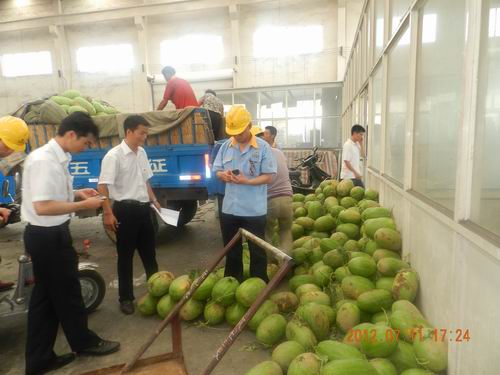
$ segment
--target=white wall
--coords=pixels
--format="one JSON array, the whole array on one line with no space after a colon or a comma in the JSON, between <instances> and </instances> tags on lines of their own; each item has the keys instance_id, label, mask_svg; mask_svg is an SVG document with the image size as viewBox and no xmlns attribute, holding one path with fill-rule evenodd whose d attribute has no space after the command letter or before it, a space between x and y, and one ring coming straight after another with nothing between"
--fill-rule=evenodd
<instances>
[{"instance_id":1,"label":"white wall","mask_svg":"<svg viewBox=\"0 0 500 375\"><path fill-rule=\"evenodd\" d=\"M57 92L58 83L56 77L51 75L18 77L14 78L10 77L4 77L0 75L0 114L12 112L22 105L25 102L44 96L51 95ZM54 52L54 46L48 30L25 31L21 31L5 33L0 34L0 54L31 52L46 50Z\"/></svg>"},{"instance_id":2,"label":"white wall","mask_svg":"<svg viewBox=\"0 0 500 375\"><path fill-rule=\"evenodd\" d=\"M236 87L249 87L336 81L342 77L338 75L337 63L338 29L337 0L314 0L304 1L294 0L246 2L238 6L240 58L238 66L234 67L235 55L231 17L228 6L202 10L176 11L172 13L145 16L145 38L141 41L138 30L134 24L134 12L125 13L125 19L112 21L92 22L93 17L101 17L103 13L93 11L108 10L106 15L114 16L112 8L155 4L176 3L171 1L151 0L140 1L122 0L99 1L93 0L63 0L60 13L57 0L30 0L30 5L22 8L16 6L14 0L0 1L0 55L6 51L15 52L48 49L53 53L54 77L44 76L12 79L0 86L0 113L11 112L26 100L54 93L59 87L80 89L84 94L108 101L123 111L141 111L150 109L149 86L146 82L146 73L159 74L161 69L160 54L160 44L162 40L192 33L208 33L222 35L224 43L225 56L221 64L181 67L177 70L209 70L235 67L237 71L234 80L199 82L192 84L198 96L207 88L218 89ZM324 52L312 55L296 56L283 59L252 59L253 35L258 26L265 25L293 26L318 24L324 27ZM128 75L116 76L100 74L83 74L76 71L75 52L80 46L122 43L132 43L136 59L135 67ZM77 17L79 12L95 12L83 15L78 20L79 24L64 26L68 43L68 54L72 60L62 80L57 77L57 59L53 37L48 32L49 23L64 22L65 17ZM13 32L2 32L2 27L12 29L25 26L27 22L39 22L37 28L31 31ZM61 14L58 18L49 18L27 21L22 19ZM155 99L157 104L161 97L162 86L155 86ZM356 12L351 12L350 25L357 24ZM199 6L200 2L193 0L193 8ZM146 54L140 53L145 46ZM165 7L166 12L172 11Z\"/></svg>"},{"instance_id":3,"label":"white wall","mask_svg":"<svg viewBox=\"0 0 500 375\"><path fill-rule=\"evenodd\" d=\"M500 249L495 249L497 257L489 255L484 249L482 241L471 241L469 235L463 235L452 220L436 211L396 186L370 173L367 182L370 187L379 189L381 201L385 207L393 208L394 217L403 237L404 256L418 272L420 277L420 287L417 303L428 320L432 322L437 329L448 329L449 353L449 365L448 374L458 375L479 374L497 374L499 362L496 349L500 342L500 327L497 323L500 319L500 301L498 297L498 285L500 285L499 261ZM471 337L470 342L455 342L457 329L468 329Z\"/></svg>"},{"instance_id":4,"label":"white wall","mask_svg":"<svg viewBox=\"0 0 500 375\"><path fill-rule=\"evenodd\" d=\"M249 87L320 82L337 81L337 29L336 25L337 15L337 6L336 1L322 0L311 0L307 1L291 1L285 6L280 7L260 6L246 6L242 7L240 18L241 62L238 82L241 87ZM324 52L317 54L278 58L254 59L253 54L253 33L260 27L265 25L284 26L297 26L320 25L324 27Z\"/></svg>"}]
</instances>

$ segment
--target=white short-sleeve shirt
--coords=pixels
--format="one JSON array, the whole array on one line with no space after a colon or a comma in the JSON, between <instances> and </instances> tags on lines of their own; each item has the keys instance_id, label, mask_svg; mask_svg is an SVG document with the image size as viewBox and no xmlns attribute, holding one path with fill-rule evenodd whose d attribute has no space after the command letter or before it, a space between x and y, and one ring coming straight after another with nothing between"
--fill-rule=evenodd
<instances>
[{"instance_id":1,"label":"white short-sleeve shirt","mask_svg":"<svg viewBox=\"0 0 500 375\"><path fill-rule=\"evenodd\" d=\"M122 141L120 145L114 147L106 154L102 162L99 180L99 184L103 184L108 185L109 194L111 199L118 201L127 200L136 200L142 202L149 202L149 197L147 189L147 182L153 175L145 150L139 146L137 153L132 151L125 141Z\"/></svg>"},{"instance_id":2,"label":"white short-sleeve shirt","mask_svg":"<svg viewBox=\"0 0 500 375\"><path fill-rule=\"evenodd\" d=\"M343 144L342 158L341 179L351 179L356 178L353 172L346 167L345 161L349 161L351 165L357 172L361 174L360 165L360 146L356 143L349 139Z\"/></svg>"},{"instance_id":3,"label":"white short-sleeve shirt","mask_svg":"<svg viewBox=\"0 0 500 375\"><path fill-rule=\"evenodd\" d=\"M71 214L57 215L52 216L44 215L38 215L35 210L33 203L40 201L58 201L71 202L74 200L73 185L73 177L70 175L68 167L71 160L71 155L65 152L59 144L53 139L46 144L30 153L27 158L24 164L23 174L21 215L23 220L33 225L47 227L57 226L69 220Z\"/></svg>"}]
</instances>

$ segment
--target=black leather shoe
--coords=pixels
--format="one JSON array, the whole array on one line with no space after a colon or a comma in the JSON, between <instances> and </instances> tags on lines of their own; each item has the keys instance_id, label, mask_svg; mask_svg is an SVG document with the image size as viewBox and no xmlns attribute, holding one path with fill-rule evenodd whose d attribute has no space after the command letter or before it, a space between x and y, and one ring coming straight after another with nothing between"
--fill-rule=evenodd
<instances>
[{"instance_id":1,"label":"black leather shoe","mask_svg":"<svg viewBox=\"0 0 500 375\"><path fill-rule=\"evenodd\" d=\"M74 361L76 357L75 353L69 353L59 356L56 357L53 362L46 370L47 372L56 370L67 365L68 364Z\"/></svg>"},{"instance_id":2,"label":"black leather shoe","mask_svg":"<svg viewBox=\"0 0 500 375\"><path fill-rule=\"evenodd\" d=\"M129 315L133 314L135 310L135 307L133 301L123 301L121 302L120 303L120 309L124 314Z\"/></svg>"},{"instance_id":3,"label":"black leather shoe","mask_svg":"<svg viewBox=\"0 0 500 375\"><path fill-rule=\"evenodd\" d=\"M25 375L42 375L48 372L57 370L57 369L61 368L74 361L76 357L77 356L73 353L68 353L60 356L56 356L48 366L42 369L34 370L30 369L26 369Z\"/></svg>"},{"instance_id":4,"label":"black leather shoe","mask_svg":"<svg viewBox=\"0 0 500 375\"><path fill-rule=\"evenodd\" d=\"M79 352L78 354L84 355L97 356L101 356L110 354L116 352L120 349L120 343L118 342L110 341L106 340L102 340L96 345L88 348Z\"/></svg>"}]
</instances>

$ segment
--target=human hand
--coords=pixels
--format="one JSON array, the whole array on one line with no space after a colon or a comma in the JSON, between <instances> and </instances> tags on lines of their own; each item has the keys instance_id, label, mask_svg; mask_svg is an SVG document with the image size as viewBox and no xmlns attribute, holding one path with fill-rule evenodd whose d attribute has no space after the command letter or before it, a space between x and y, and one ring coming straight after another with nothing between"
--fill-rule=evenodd
<instances>
[{"instance_id":1,"label":"human hand","mask_svg":"<svg viewBox=\"0 0 500 375\"><path fill-rule=\"evenodd\" d=\"M105 200L101 198L103 197L93 196L95 197L90 197L80 202L79 202L82 208L85 209L97 209L101 207L104 201Z\"/></svg>"},{"instance_id":2,"label":"human hand","mask_svg":"<svg viewBox=\"0 0 500 375\"><path fill-rule=\"evenodd\" d=\"M231 182L237 184L249 184L249 179L243 175L241 175L243 174L235 175L231 173Z\"/></svg>"},{"instance_id":3,"label":"human hand","mask_svg":"<svg viewBox=\"0 0 500 375\"><path fill-rule=\"evenodd\" d=\"M84 189L80 189L76 191L75 192L75 197L80 198L78 199L84 200L88 198L96 196L100 194L94 189L90 188L86 188Z\"/></svg>"},{"instance_id":4,"label":"human hand","mask_svg":"<svg viewBox=\"0 0 500 375\"><path fill-rule=\"evenodd\" d=\"M154 206L159 211L161 210L161 206L159 202L157 200L153 200L155 201L151 202Z\"/></svg>"},{"instance_id":5,"label":"human hand","mask_svg":"<svg viewBox=\"0 0 500 375\"><path fill-rule=\"evenodd\" d=\"M8 221L8 219L11 213L11 210L6 208L0 208L0 219L5 223L9 222Z\"/></svg>"},{"instance_id":6,"label":"human hand","mask_svg":"<svg viewBox=\"0 0 500 375\"><path fill-rule=\"evenodd\" d=\"M227 171L220 172L218 175L221 180L226 183L231 182L231 180L232 174L230 170L225 170Z\"/></svg>"},{"instance_id":7,"label":"human hand","mask_svg":"<svg viewBox=\"0 0 500 375\"><path fill-rule=\"evenodd\" d=\"M112 212L108 212L110 213L104 213L103 218L103 223L106 229L116 232L118 228L118 224L119 224L116 218Z\"/></svg>"}]
</instances>

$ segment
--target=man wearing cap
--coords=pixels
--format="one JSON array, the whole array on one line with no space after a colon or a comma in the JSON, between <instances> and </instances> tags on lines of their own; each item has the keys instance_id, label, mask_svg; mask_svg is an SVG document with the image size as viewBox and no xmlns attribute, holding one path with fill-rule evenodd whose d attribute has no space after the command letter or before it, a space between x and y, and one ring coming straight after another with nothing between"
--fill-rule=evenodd
<instances>
[{"instance_id":1,"label":"man wearing cap","mask_svg":"<svg viewBox=\"0 0 500 375\"><path fill-rule=\"evenodd\" d=\"M21 119L10 116L0 117L0 159L8 156L14 152L24 152L29 135L28 127L25 122ZM11 209L0 207L0 220L7 224L11 211ZM11 282L4 282L0 281L0 291L8 290L15 284Z\"/></svg>"},{"instance_id":2,"label":"man wearing cap","mask_svg":"<svg viewBox=\"0 0 500 375\"><path fill-rule=\"evenodd\" d=\"M272 154L270 146L263 140L252 134L251 115L243 106L233 106L226 117L226 133L232 137L222 145L214 162L213 169L219 179L226 183L225 194L222 208L221 225L224 244L227 245L237 232L239 228L243 228L264 239L267 210L267 184L271 182L273 175L277 172L276 162ZM250 241L249 245L250 255L250 275L268 281L267 270L267 260L265 251ZM243 280L242 247L241 241L226 255L225 276L232 276L241 281Z\"/></svg>"}]
</instances>

